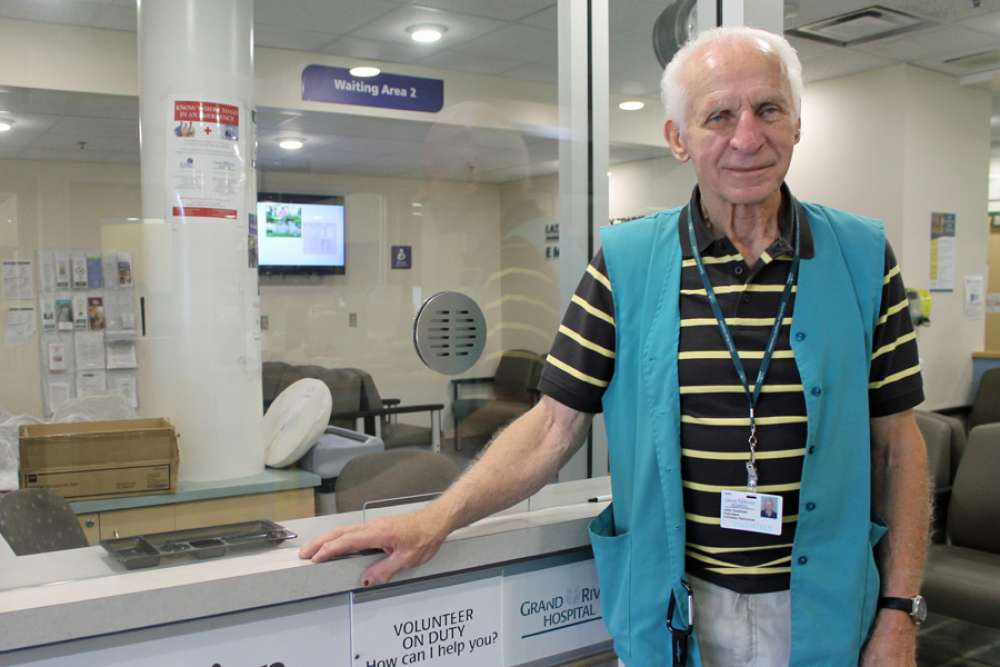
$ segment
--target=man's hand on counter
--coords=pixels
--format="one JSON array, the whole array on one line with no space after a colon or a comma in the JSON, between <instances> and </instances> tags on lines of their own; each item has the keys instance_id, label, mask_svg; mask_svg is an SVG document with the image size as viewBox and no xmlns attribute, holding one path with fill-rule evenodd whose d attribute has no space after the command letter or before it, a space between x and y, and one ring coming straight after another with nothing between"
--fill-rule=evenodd
<instances>
[{"instance_id":1,"label":"man's hand on counter","mask_svg":"<svg viewBox=\"0 0 1000 667\"><path fill-rule=\"evenodd\" d=\"M447 524L430 507L416 512L396 517L380 518L369 523L339 527L321 535L300 549L299 556L317 563L341 556L365 551L376 550L384 552L387 556L368 568L362 575L361 584L366 587L386 583L400 570L415 567L426 562L437 552L448 533Z\"/></svg>"}]
</instances>

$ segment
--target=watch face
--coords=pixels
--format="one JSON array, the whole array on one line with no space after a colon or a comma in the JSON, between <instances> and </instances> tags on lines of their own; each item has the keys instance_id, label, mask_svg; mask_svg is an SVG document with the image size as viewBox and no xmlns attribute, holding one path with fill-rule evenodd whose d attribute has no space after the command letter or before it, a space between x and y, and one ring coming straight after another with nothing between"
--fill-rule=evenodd
<instances>
[{"instance_id":1,"label":"watch face","mask_svg":"<svg viewBox=\"0 0 1000 667\"><path fill-rule=\"evenodd\" d=\"M922 623L927 619L928 609L927 603L924 597L918 594L913 600L914 603L912 615L917 623Z\"/></svg>"}]
</instances>

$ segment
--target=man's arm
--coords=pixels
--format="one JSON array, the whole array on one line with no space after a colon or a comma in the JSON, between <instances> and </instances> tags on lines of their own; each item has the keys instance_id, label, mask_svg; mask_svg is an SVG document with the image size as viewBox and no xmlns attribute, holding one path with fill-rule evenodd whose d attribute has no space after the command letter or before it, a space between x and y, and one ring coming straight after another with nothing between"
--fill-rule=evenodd
<instances>
[{"instance_id":1,"label":"man's arm","mask_svg":"<svg viewBox=\"0 0 1000 667\"><path fill-rule=\"evenodd\" d=\"M871 420L872 444L872 501L874 511L883 516L891 529L879 545L876 553L882 580L880 596L912 597L920 591L928 541L929 523L929 499L926 445L918 428L912 410ZM863 654L862 665L915 665L916 628L912 620L897 610L879 610L873 634Z\"/></svg>"},{"instance_id":2,"label":"man's arm","mask_svg":"<svg viewBox=\"0 0 1000 667\"><path fill-rule=\"evenodd\" d=\"M450 532L516 503L541 489L583 443L593 416L571 409L546 395L537 404L500 433L478 461L441 496L424 508L404 516L380 519L367 524L341 527L321 535L300 550L300 556L317 562L367 549L381 549L388 556L369 567L361 577L364 586L386 583L400 570L417 566L430 559Z\"/></svg>"}]
</instances>

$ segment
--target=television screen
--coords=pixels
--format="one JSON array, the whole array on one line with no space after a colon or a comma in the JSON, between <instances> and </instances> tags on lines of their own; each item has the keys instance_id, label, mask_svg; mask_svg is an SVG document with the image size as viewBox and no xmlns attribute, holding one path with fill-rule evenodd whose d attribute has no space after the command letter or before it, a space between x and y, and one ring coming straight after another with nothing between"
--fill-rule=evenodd
<instances>
[{"instance_id":1,"label":"television screen","mask_svg":"<svg viewBox=\"0 0 1000 667\"><path fill-rule=\"evenodd\" d=\"M257 224L259 267L260 273L313 273L342 274L345 270L345 256L344 207L343 198L338 196L258 193Z\"/></svg>"}]
</instances>

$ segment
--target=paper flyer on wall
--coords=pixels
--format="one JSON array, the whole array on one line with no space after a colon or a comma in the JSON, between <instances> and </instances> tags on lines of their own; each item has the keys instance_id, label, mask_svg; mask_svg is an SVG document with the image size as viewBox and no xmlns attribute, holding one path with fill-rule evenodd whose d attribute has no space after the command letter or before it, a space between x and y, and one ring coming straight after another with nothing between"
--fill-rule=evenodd
<instances>
[{"instance_id":1,"label":"paper flyer on wall","mask_svg":"<svg viewBox=\"0 0 1000 667\"><path fill-rule=\"evenodd\" d=\"M87 306L88 328L92 331L105 330L105 314L104 301L103 297L97 296L87 296Z\"/></svg>"},{"instance_id":2,"label":"paper flyer on wall","mask_svg":"<svg viewBox=\"0 0 1000 667\"><path fill-rule=\"evenodd\" d=\"M106 371L100 370L82 371L77 373L76 378L76 394L79 398L91 396L97 396L106 394L108 390L107 383L107 375Z\"/></svg>"},{"instance_id":3,"label":"paper flyer on wall","mask_svg":"<svg viewBox=\"0 0 1000 667\"><path fill-rule=\"evenodd\" d=\"M167 109L169 133L167 137L165 182L166 198L171 207L167 219L176 222L205 222L236 221L246 186L245 159L241 137L241 125L246 114L236 104L186 98L171 98Z\"/></svg>"},{"instance_id":4,"label":"paper flyer on wall","mask_svg":"<svg viewBox=\"0 0 1000 667\"><path fill-rule=\"evenodd\" d=\"M73 253L71 257L72 285L73 289L85 289L88 287L87 276L87 267L86 256L81 253Z\"/></svg>"},{"instance_id":5,"label":"paper flyer on wall","mask_svg":"<svg viewBox=\"0 0 1000 667\"><path fill-rule=\"evenodd\" d=\"M133 308L133 290L127 289L116 291L106 292L104 305L107 331L112 332L127 333L131 334L135 332L135 314Z\"/></svg>"},{"instance_id":6,"label":"paper flyer on wall","mask_svg":"<svg viewBox=\"0 0 1000 667\"><path fill-rule=\"evenodd\" d=\"M963 308L966 319L977 320L983 319L985 315L985 283L984 276L980 275L970 275L964 277L964 293Z\"/></svg>"},{"instance_id":7,"label":"paper flyer on wall","mask_svg":"<svg viewBox=\"0 0 1000 667\"><path fill-rule=\"evenodd\" d=\"M70 382L59 380L61 381L49 381L46 385L46 401L48 408L49 415L56 410L72 397L72 387Z\"/></svg>"},{"instance_id":8,"label":"paper flyer on wall","mask_svg":"<svg viewBox=\"0 0 1000 667\"><path fill-rule=\"evenodd\" d=\"M104 285L106 289L113 289L118 287L118 252L106 252L102 254L102 277L104 281Z\"/></svg>"},{"instance_id":9,"label":"paper flyer on wall","mask_svg":"<svg viewBox=\"0 0 1000 667\"><path fill-rule=\"evenodd\" d=\"M68 371L67 345L61 341L51 341L46 343L47 359L47 365L49 373L62 373Z\"/></svg>"},{"instance_id":10,"label":"paper flyer on wall","mask_svg":"<svg viewBox=\"0 0 1000 667\"><path fill-rule=\"evenodd\" d=\"M99 254L88 254L86 258L87 272L87 285L88 289L100 289L104 287L103 268L102 256Z\"/></svg>"},{"instance_id":11,"label":"paper flyer on wall","mask_svg":"<svg viewBox=\"0 0 1000 667\"><path fill-rule=\"evenodd\" d=\"M36 317L35 308L31 306L25 307L12 307L8 309L5 331L5 343L8 345L17 345L26 343L31 341L36 331L35 319Z\"/></svg>"},{"instance_id":12,"label":"paper flyer on wall","mask_svg":"<svg viewBox=\"0 0 1000 667\"><path fill-rule=\"evenodd\" d=\"M117 255L117 274L118 278L117 282L119 288L127 288L133 286L133 270L132 261L130 253L120 251Z\"/></svg>"},{"instance_id":13,"label":"paper flyer on wall","mask_svg":"<svg viewBox=\"0 0 1000 667\"><path fill-rule=\"evenodd\" d=\"M133 369L137 367L136 345L135 340L129 339L106 340L106 366L108 370L127 369Z\"/></svg>"},{"instance_id":14,"label":"paper flyer on wall","mask_svg":"<svg viewBox=\"0 0 1000 667\"><path fill-rule=\"evenodd\" d=\"M0 276L2 276L2 288L0 292L5 299L11 300L34 299L33 260L3 260L0 264Z\"/></svg>"},{"instance_id":15,"label":"paper flyer on wall","mask_svg":"<svg viewBox=\"0 0 1000 667\"><path fill-rule=\"evenodd\" d=\"M65 294L61 294L56 297L55 304L56 322L58 331L72 331L74 323L73 302L72 296Z\"/></svg>"},{"instance_id":16,"label":"paper flyer on wall","mask_svg":"<svg viewBox=\"0 0 1000 667\"><path fill-rule=\"evenodd\" d=\"M56 308L55 299L50 296L44 296L39 299L41 321L43 332L50 333L56 331Z\"/></svg>"},{"instance_id":17,"label":"paper flyer on wall","mask_svg":"<svg viewBox=\"0 0 1000 667\"><path fill-rule=\"evenodd\" d=\"M950 291L954 290L955 271L956 214L952 213L936 213L931 213L931 249L929 290L934 291Z\"/></svg>"},{"instance_id":18,"label":"paper flyer on wall","mask_svg":"<svg viewBox=\"0 0 1000 667\"><path fill-rule=\"evenodd\" d=\"M89 323L87 311L87 296L84 294L74 294L72 298L73 308L73 329L79 331L89 329Z\"/></svg>"},{"instance_id":19,"label":"paper flyer on wall","mask_svg":"<svg viewBox=\"0 0 1000 667\"><path fill-rule=\"evenodd\" d=\"M80 331L75 334L74 341L76 365L78 370L91 370L104 369L106 365L104 338L103 332Z\"/></svg>"},{"instance_id":20,"label":"paper flyer on wall","mask_svg":"<svg viewBox=\"0 0 1000 667\"><path fill-rule=\"evenodd\" d=\"M135 373L125 372L117 372L113 373L108 373L108 389L110 393L120 395L133 408L138 408L137 381Z\"/></svg>"},{"instance_id":21,"label":"paper flyer on wall","mask_svg":"<svg viewBox=\"0 0 1000 667\"><path fill-rule=\"evenodd\" d=\"M57 289L69 289L71 285L70 258L66 253L58 253L54 256L55 274L55 285Z\"/></svg>"},{"instance_id":22,"label":"paper flyer on wall","mask_svg":"<svg viewBox=\"0 0 1000 667\"><path fill-rule=\"evenodd\" d=\"M38 259L39 291L43 293L47 292L51 292L56 289L55 276L54 255L48 251L38 251Z\"/></svg>"}]
</instances>

